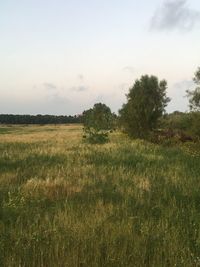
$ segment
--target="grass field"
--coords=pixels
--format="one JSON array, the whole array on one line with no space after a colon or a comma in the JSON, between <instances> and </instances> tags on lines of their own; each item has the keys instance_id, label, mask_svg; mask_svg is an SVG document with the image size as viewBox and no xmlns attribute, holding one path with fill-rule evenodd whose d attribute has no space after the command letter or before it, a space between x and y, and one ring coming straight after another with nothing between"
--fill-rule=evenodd
<instances>
[{"instance_id":1,"label":"grass field","mask_svg":"<svg viewBox=\"0 0 200 267\"><path fill-rule=\"evenodd\" d=\"M177 147L160 146L141 141L131 141L124 135L120 133L112 133L111 142L104 145L90 145L82 142L82 130L80 125L66 126L1 126L0 131L0 266L4 267L66 267L87 267L106 266L110 267L141 266L157 267L168 266L200 266L200 157L197 149L193 149L187 144Z\"/></svg>"}]
</instances>

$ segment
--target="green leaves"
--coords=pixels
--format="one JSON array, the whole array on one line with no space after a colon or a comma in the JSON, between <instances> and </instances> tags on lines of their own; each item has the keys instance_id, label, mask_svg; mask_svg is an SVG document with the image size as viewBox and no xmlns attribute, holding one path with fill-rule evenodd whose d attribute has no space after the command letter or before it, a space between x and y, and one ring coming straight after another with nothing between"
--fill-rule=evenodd
<instances>
[{"instance_id":1,"label":"green leaves","mask_svg":"<svg viewBox=\"0 0 200 267\"><path fill-rule=\"evenodd\" d=\"M189 99L189 104L190 110L195 111L200 111L200 67L199 67L196 72L194 77L193 80L197 86L195 90L192 91L188 90L186 91L187 95L187 96Z\"/></svg>"},{"instance_id":2,"label":"green leaves","mask_svg":"<svg viewBox=\"0 0 200 267\"><path fill-rule=\"evenodd\" d=\"M189 104L190 110L195 111L200 111L200 87L198 87L193 91L191 91L187 90L186 93L187 91L187 96L189 99Z\"/></svg>"},{"instance_id":3,"label":"green leaves","mask_svg":"<svg viewBox=\"0 0 200 267\"><path fill-rule=\"evenodd\" d=\"M120 111L120 120L126 131L130 136L139 138L143 138L147 136L150 131L154 129L157 125L158 119L161 117L165 110L165 108L170 100L166 95L167 83L165 80L159 82L157 77L145 75L140 78L140 80L136 80L134 86L130 90L127 96L127 102Z\"/></svg>"},{"instance_id":4,"label":"green leaves","mask_svg":"<svg viewBox=\"0 0 200 267\"><path fill-rule=\"evenodd\" d=\"M110 108L104 104L100 103L96 103L93 108L85 111L83 112L84 130L85 134L84 137L91 143L104 143L108 141L108 135L109 131L113 129L114 121L114 114L112 114Z\"/></svg>"}]
</instances>

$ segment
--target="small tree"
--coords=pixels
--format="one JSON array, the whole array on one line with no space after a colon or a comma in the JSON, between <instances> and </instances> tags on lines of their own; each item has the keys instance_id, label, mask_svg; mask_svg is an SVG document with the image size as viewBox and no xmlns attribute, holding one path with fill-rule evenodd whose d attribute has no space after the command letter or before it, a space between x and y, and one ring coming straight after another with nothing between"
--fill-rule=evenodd
<instances>
[{"instance_id":1,"label":"small tree","mask_svg":"<svg viewBox=\"0 0 200 267\"><path fill-rule=\"evenodd\" d=\"M157 77L145 75L140 78L140 80L136 80L133 86L130 90L127 96L127 103L123 105L122 109L119 111L121 124L122 124L126 132L131 136L137 138L145 138L152 130L156 128L158 123L158 119L164 114L165 108L170 100L166 95L167 83L165 80L159 82Z\"/></svg>"},{"instance_id":2,"label":"small tree","mask_svg":"<svg viewBox=\"0 0 200 267\"><path fill-rule=\"evenodd\" d=\"M193 80L197 86L194 90L187 90L187 95L189 99L189 105L191 113L190 114L191 118L190 122L191 126L190 129L192 133L193 134L199 137L200 137L200 66L195 73Z\"/></svg>"},{"instance_id":3,"label":"small tree","mask_svg":"<svg viewBox=\"0 0 200 267\"><path fill-rule=\"evenodd\" d=\"M197 86L195 90L191 91L189 90L185 91L187 92L187 95L189 99L189 106L191 111L200 111L200 67L199 67L195 74L195 78L194 76L193 80Z\"/></svg>"},{"instance_id":4,"label":"small tree","mask_svg":"<svg viewBox=\"0 0 200 267\"><path fill-rule=\"evenodd\" d=\"M90 109L83 112L84 133L84 138L85 138L91 143L104 143L108 141L109 140L108 136L109 132L113 129L114 123L114 114L112 114L110 108L104 104L100 103L96 103L93 108Z\"/></svg>"}]
</instances>

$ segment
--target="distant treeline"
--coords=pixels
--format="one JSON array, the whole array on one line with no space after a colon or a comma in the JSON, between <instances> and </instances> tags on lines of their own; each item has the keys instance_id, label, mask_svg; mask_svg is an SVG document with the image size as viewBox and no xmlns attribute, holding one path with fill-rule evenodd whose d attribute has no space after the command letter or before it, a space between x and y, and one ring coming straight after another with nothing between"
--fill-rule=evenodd
<instances>
[{"instance_id":1,"label":"distant treeline","mask_svg":"<svg viewBox=\"0 0 200 267\"><path fill-rule=\"evenodd\" d=\"M58 115L60 116L52 115L22 115L4 114L0 114L0 124L56 124L75 123L81 123L82 121L82 115L68 116Z\"/></svg>"}]
</instances>

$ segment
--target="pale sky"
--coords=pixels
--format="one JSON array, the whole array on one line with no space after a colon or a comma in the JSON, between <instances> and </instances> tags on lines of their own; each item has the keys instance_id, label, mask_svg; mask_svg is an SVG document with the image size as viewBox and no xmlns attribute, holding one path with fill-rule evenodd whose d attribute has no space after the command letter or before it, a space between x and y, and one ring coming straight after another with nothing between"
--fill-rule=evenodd
<instances>
[{"instance_id":1,"label":"pale sky","mask_svg":"<svg viewBox=\"0 0 200 267\"><path fill-rule=\"evenodd\" d=\"M188 109L184 91L193 87L192 80L193 75L200 63L200 0L139 0L10 0L0 0L0 113L27 114L78 114L91 107L97 102L103 102L110 106L113 111L117 112L126 100L125 96L135 80L144 74L155 75L160 79L166 79L168 83L168 96L172 98L168 108L168 112L176 110L184 111Z\"/></svg>"}]
</instances>

